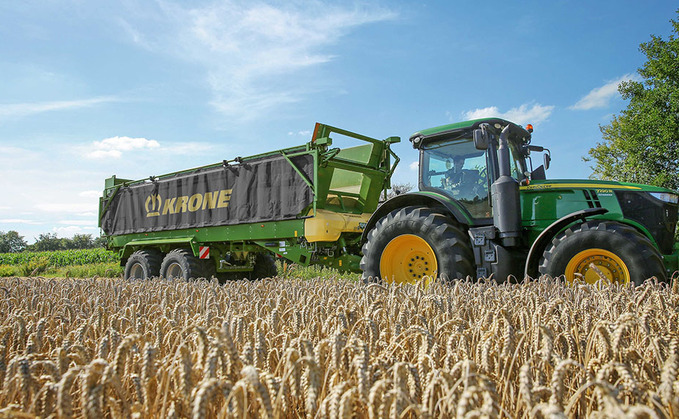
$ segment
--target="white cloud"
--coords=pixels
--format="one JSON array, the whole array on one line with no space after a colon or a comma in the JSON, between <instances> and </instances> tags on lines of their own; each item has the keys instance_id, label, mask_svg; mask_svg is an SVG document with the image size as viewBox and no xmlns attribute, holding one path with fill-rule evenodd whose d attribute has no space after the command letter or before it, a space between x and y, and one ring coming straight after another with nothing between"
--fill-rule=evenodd
<instances>
[{"instance_id":1,"label":"white cloud","mask_svg":"<svg viewBox=\"0 0 679 419\"><path fill-rule=\"evenodd\" d=\"M410 170L417 171L418 171L419 166L419 162L417 161L415 161L409 164L409 166Z\"/></svg>"},{"instance_id":2,"label":"white cloud","mask_svg":"<svg viewBox=\"0 0 679 419\"><path fill-rule=\"evenodd\" d=\"M587 110L597 108L604 108L608 106L610 102L618 93L618 87L622 82L631 80L636 81L640 80L639 76L632 74L626 74L617 79L608 82L602 86L591 90L588 94L583 97L575 104L569 107L569 109L576 110Z\"/></svg>"},{"instance_id":3,"label":"white cloud","mask_svg":"<svg viewBox=\"0 0 679 419\"><path fill-rule=\"evenodd\" d=\"M87 232L91 232L98 229L95 227L88 227L82 228L84 227L73 225L62 227L53 227L52 232L56 233L58 237L71 237L75 234L81 234Z\"/></svg>"},{"instance_id":4,"label":"white cloud","mask_svg":"<svg viewBox=\"0 0 679 419\"><path fill-rule=\"evenodd\" d=\"M523 104L517 108L512 108L505 112L501 112L498 107L494 106L472 110L463 113L464 119L469 120L491 117L497 117L506 119L517 124L523 125L529 123L534 125L538 125L548 119L554 109L554 106L545 106L538 104L528 105L530 104Z\"/></svg>"},{"instance_id":5,"label":"white cloud","mask_svg":"<svg viewBox=\"0 0 679 419\"><path fill-rule=\"evenodd\" d=\"M21 219L0 219L0 223L7 224L22 224L35 225L39 225L43 223L35 221L34 220L22 219Z\"/></svg>"},{"instance_id":6,"label":"white cloud","mask_svg":"<svg viewBox=\"0 0 679 419\"><path fill-rule=\"evenodd\" d=\"M116 136L99 141L94 141L90 150L85 153L85 157L93 159L120 158L124 151L128 151L142 149L152 149L160 147L159 142L142 138L120 137Z\"/></svg>"},{"instance_id":7,"label":"white cloud","mask_svg":"<svg viewBox=\"0 0 679 419\"><path fill-rule=\"evenodd\" d=\"M97 227L96 226L96 220L60 220L62 221L58 221L58 224L74 226L83 226L93 228Z\"/></svg>"},{"instance_id":8,"label":"white cloud","mask_svg":"<svg viewBox=\"0 0 679 419\"><path fill-rule=\"evenodd\" d=\"M39 203L35 205L35 208L41 211L52 213L62 213L77 214L87 212L94 207L96 208L96 203L92 203L76 202L73 203L67 202L60 203L56 202L50 203Z\"/></svg>"},{"instance_id":9,"label":"white cloud","mask_svg":"<svg viewBox=\"0 0 679 419\"><path fill-rule=\"evenodd\" d=\"M289 137L290 136L294 136L309 137L312 135L312 131L308 130L301 130L303 131L294 132L292 131L288 132Z\"/></svg>"},{"instance_id":10,"label":"white cloud","mask_svg":"<svg viewBox=\"0 0 679 419\"><path fill-rule=\"evenodd\" d=\"M309 78L302 75L303 71L331 61L337 57L329 51L344 35L359 26L392 19L397 15L393 12L364 3L345 6L320 1L310 2L277 2L270 4L245 0L226 0L190 9L172 2L159 2L155 12L135 13L120 23L135 44L144 48L174 55L204 68L206 80L213 93L212 105L220 112L235 119L253 119L264 111L299 101L318 88Z\"/></svg>"},{"instance_id":11,"label":"white cloud","mask_svg":"<svg viewBox=\"0 0 679 419\"><path fill-rule=\"evenodd\" d=\"M62 101L34 102L30 103L0 104L0 118L11 118L22 117L34 114L53 111L59 111L82 108L92 107L100 104L120 101L120 99L115 97L96 97L96 98Z\"/></svg>"}]
</instances>

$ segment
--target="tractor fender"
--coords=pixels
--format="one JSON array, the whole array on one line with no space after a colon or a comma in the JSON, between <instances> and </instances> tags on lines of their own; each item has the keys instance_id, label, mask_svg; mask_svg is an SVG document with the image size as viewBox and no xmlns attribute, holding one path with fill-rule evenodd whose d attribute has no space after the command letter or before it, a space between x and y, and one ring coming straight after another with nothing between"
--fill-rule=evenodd
<instances>
[{"instance_id":1,"label":"tractor fender","mask_svg":"<svg viewBox=\"0 0 679 419\"><path fill-rule=\"evenodd\" d=\"M538 272L537 267L541 256L548 243L552 240L555 235L571 224L578 220L584 221L587 217L591 217L609 212L606 208L588 208L571 213L557 220L551 224L543 231L539 235L530 248L526 261L524 272L524 276L535 277Z\"/></svg>"},{"instance_id":2,"label":"tractor fender","mask_svg":"<svg viewBox=\"0 0 679 419\"><path fill-rule=\"evenodd\" d=\"M421 206L430 208L435 207L441 207L445 208L459 224L467 226L471 224L469 215L444 197L435 194L418 192L412 192L399 195L383 203L372 215L365 226L362 234L361 243L363 243L367 240L368 234L380 219L396 209L412 206Z\"/></svg>"}]
</instances>

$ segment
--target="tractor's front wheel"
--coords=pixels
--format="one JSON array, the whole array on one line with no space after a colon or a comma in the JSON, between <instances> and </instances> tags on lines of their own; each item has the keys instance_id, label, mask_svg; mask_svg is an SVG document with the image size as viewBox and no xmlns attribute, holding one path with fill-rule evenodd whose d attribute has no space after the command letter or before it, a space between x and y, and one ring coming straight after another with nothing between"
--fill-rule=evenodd
<instances>
[{"instance_id":1,"label":"tractor's front wheel","mask_svg":"<svg viewBox=\"0 0 679 419\"><path fill-rule=\"evenodd\" d=\"M594 283L604 278L614 283L632 283L640 286L646 279L654 277L662 281L666 280L666 274L660 253L647 238L634 228L620 223L603 221L589 221L571 227L556 236L544 252L539 269L540 273L556 277L562 275L569 281L580 279L588 283Z\"/></svg>"},{"instance_id":2,"label":"tractor's front wheel","mask_svg":"<svg viewBox=\"0 0 679 419\"><path fill-rule=\"evenodd\" d=\"M473 257L468 238L462 229L448 216L425 207L410 206L392 212L378 221L373 230L369 232L367 240L362 249L363 255L360 265L364 281L379 278L387 282L402 283L416 283L424 279L432 279L438 277L445 279L465 278L470 275L474 275Z\"/></svg>"}]
</instances>

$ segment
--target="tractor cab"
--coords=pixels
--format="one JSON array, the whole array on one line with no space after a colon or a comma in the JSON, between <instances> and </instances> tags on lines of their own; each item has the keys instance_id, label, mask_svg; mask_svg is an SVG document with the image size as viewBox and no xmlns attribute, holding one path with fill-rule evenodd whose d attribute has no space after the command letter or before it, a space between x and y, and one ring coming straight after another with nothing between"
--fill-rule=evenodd
<instances>
[{"instance_id":1,"label":"tractor cab","mask_svg":"<svg viewBox=\"0 0 679 419\"><path fill-rule=\"evenodd\" d=\"M530 146L531 132L511 122L496 118L488 118L438 127L416 133L410 139L414 147L420 151L419 189L442 194L459 202L475 220L492 218L492 205L489 192L492 183L500 177L496 148L475 137L474 132L482 127L492 133L497 137L505 127L509 127L508 138L510 176L518 183L526 183L529 179L538 178L544 179L544 165L533 171L529 155L531 150L539 147Z\"/></svg>"}]
</instances>

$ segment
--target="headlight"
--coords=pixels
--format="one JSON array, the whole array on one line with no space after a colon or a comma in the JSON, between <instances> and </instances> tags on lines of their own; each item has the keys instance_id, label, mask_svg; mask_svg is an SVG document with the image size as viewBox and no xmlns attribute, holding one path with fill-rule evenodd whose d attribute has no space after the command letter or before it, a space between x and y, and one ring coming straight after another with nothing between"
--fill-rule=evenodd
<instances>
[{"instance_id":1,"label":"headlight","mask_svg":"<svg viewBox=\"0 0 679 419\"><path fill-rule=\"evenodd\" d=\"M668 193L650 193L651 196L662 201L670 203L675 204L679 203L679 198L676 194Z\"/></svg>"}]
</instances>

